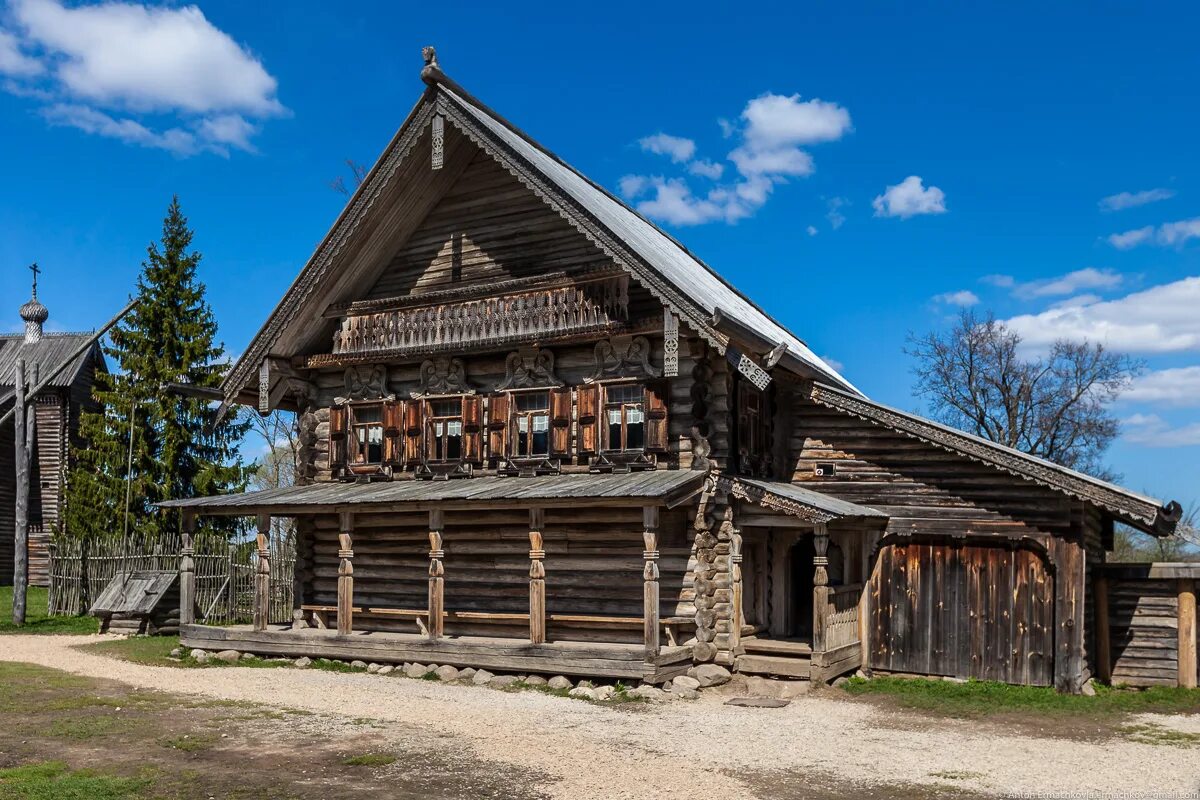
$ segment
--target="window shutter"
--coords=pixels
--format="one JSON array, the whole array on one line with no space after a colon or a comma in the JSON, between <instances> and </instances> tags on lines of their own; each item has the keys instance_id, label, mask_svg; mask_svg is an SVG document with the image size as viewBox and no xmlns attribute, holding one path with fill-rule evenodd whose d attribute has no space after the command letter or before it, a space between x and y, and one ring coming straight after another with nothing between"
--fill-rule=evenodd
<instances>
[{"instance_id":1,"label":"window shutter","mask_svg":"<svg viewBox=\"0 0 1200 800\"><path fill-rule=\"evenodd\" d=\"M383 440L383 463L393 465L403 463L403 446L404 411L403 402L396 400L390 400L383 403L382 414L384 439Z\"/></svg>"},{"instance_id":2,"label":"window shutter","mask_svg":"<svg viewBox=\"0 0 1200 800\"><path fill-rule=\"evenodd\" d=\"M550 396L550 455L564 456L569 454L570 446L570 430L572 403L572 394L570 388L562 388L551 391Z\"/></svg>"},{"instance_id":3,"label":"window shutter","mask_svg":"<svg viewBox=\"0 0 1200 800\"><path fill-rule=\"evenodd\" d=\"M578 448L580 453L594 453L598 451L599 413L599 399L600 387L596 385L579 386L577 398L578 432Z\"/></svg>"},{"instance_id":4,"label":"window shutter","mask_svg":"<svg viewBox=\"0 0 1200 800\"><path fill-rule=\"evenodd\" d=\"M667 399L668 385L664 382L654 382L645 387L647 415L646 448L647 452L666 452L668 448Z\"/></svg>"},{"instance_id":5,"label":"window shutter","mask_svg":"<svg viewBox=\"0 0 1200 800\"><path fill-rule=\"evenodd\" d=\"M328 449L330 470L333 477L340 477L346 463L346 438L348 410L344 407L334 407L329 409L329 434Z\"/></svg>"},{"instance_id":6,"label":"window shutter","mask_svg":"<svg viewBox=\"0 0 1200 800\"><path fill-rule=\"evenodd\" d=\"M501 393L490 396L488 414L488 442L489 454L495 458L504 458L507 454L507 434L510 417L510 405L511 395L507 393Z\"/></svg>"},{"instance_id":7,"label":"window shutter","mask_svg":"<svg viewBox=\"0 0 1200 800\"><path fill-rule=\"evenodd\" d=\"M463 397L463 416L464 428L463 451L463 460L470 462L481 462L483 457L482 435L482 398L477 395L468 395Z\"/></svg>"},{"instance_id":8,"label":"window shutter","mask_svg":"<svg viewBox=\"0 0 1200 800\"><path fill-rule=\"evenodd\" d=\"M404 420L404 459L406 464L410 466L419 465L423 460L423 440L425 401L417 399L406 402Z\"/></svg>"}]
</instances>

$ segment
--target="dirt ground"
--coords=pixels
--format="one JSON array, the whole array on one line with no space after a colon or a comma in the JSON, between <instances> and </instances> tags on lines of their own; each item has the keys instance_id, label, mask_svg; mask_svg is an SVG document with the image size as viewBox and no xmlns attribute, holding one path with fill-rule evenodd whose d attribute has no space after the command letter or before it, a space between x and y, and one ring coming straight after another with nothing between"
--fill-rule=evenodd
<instances>
[{"instance_id":1,"label":"dirt ground","mask_svg":"<svg viewBox=\"0 0 1200 800\"><path fill-rule=\"evenodd\" d=\"M1035 720L955 720L892 708L886 702L848 701L830 692L803 696L784 709L733 708L709 691L698 701L610 708L531 692L512 693L396 677L289 669L185 669L139 665L71 648L99 637L4 636L1 643L0 686L0 768L54 759L82 768L145 778L148 788L132 797L381 798L688 798L703 796L824 800L841 797L883 798L974 797L1036 793L1040 796L1114 796L1129 789L1153 795L1197 796L1200 719L1181 715L1145 715L1082 732L1069 725L1039 726Z\"/></svg>"}]
</instances>

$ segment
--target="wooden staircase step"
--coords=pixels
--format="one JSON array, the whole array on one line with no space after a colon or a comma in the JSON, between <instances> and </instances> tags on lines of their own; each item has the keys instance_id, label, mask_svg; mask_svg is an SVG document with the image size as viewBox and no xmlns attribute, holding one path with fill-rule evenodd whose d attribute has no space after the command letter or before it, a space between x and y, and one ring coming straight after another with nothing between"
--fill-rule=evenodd
<instances>
[{"instance_id":1,"label":"wooden staircase step","mask_svg":"<svg viewBox=\"0 0 1200 800\"><path fill-rule=\"evenodd\" d=\"M747 673L772 675L791 678L809 678L811 663L809 658L768 656L747 654L737 657L735 667L738 672Z\"/></svg>"},{"instance_id":2,"label":"wooden staircase step","mask_svg":"<svg viewBox=\"0 0 1200 800\"><path fill-rule=\"evenodd\" d=\"M795 656L800 657L810 657L812 652L810 643L799 641L778 640L772 639L742 638L741 644L746 653Z\"/></svg>"}]
</instances>

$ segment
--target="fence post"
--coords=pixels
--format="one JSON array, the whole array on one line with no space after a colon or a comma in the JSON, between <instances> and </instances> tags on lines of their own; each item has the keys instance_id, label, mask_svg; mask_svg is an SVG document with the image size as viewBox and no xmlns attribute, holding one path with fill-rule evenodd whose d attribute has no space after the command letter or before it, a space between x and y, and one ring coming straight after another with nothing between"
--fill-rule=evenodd
<instances>
[{"instance_id":1,"label":"fence post","mask_svg":"<svg viewBox=\"0 0 1200 800\"><path fill-rule=\"evenodd\" d=\"M1178 686L1186 688L1195 688L1197 684L1197 625L1195 583L1194 579L1182 578L1177 580L1178 613Z\"/></svg>"},{"instance_id":2,"label":"fence post","mask_svg":"<svg viewBox=\"0 0 1200 800\"><path fill-rule=\"evenodd\" d=\"M193 536L196 526L195 511L184 509L182 516L180 571L180 625L195 624L195 609L196 605Z\"/></svg>"}]
</instances>

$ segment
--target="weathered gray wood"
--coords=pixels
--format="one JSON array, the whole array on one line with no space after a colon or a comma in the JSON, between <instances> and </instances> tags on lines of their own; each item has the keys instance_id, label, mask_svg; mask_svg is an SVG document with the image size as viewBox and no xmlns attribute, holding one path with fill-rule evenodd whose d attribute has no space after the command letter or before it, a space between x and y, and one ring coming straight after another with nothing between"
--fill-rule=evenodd
<instances>
[{"instance_id":1,"label":"weathered gray wood","mask_svg":"<svg viewBox=\"0 0 1200 800\"><path fill-rule=\"evenodd\" d=\"M658 656L660 648L660 627L659 623L660 601L660 574L657 562L660 554L658 550L659 510L657 506L648 506L644 508L643 523L643 556L645 563L643 570L644 590L643 602L644 612L644 633L646 660L651 663Z\"/></svg>"},{"instance_id":2,"label":"weathered gray wood","mask_svg":"<svg viewBox=\"0 0 1200 800\"><path fill-rule=\"evenodd\" d=\"M353 542L354 520L353 514L346 512L339 514L340 530L338 537L338 553L339 565L337 581L337 630L339 635L349 635L353 627L354 599L354 570L353 561L354 557Z\"/></svg>"},{"instance_id":3,"label":"weathered gray wood","mask_svg":"<svg viewBox=\"0 0 1200 800\"><path fill-rule=\"evenodd\" d=\"M192 511L185 509L181 516L180 596L180 625L193 624L196 619L196 606L197 602L193 539L197 524L196 514Z\"/></svg>"},{"instance_id":4,"label":"weathered gray wood","mask_svg":"<svg viewBox=\"0 0 1200 800\"><path fill-rule=\"evenodd\" d=\"M546 602L545 569L543 562L545 555L543 536L545 521L544 509L530 508L529 517L530 564L529 569L529 621L530 641L535 644L545 643L546 635Z\"/></svg>"},{"instance_id":5,"label":"weathered gray wood","mask_svg":"<svg viewBox=\"0 0 1200 800\"><path fill-rule=\"evenodd\" d=\"M28 579L28 505L30 489L31 456L33 447L35 414L28 414L26 388L25 359L18 359L15 372L15 393L14 422L16 495L15 509L14 556L12 619L14 625L23 626L25 622Z\"/></svg>"},{"instance_id":6,"label":"weathered gray wood","mask_svg":"<svg viewBox=\"0 0 1200 800\"><path fill-rule=\"evenodd\" d=\"M444 513L439 510L430 510L428 518L429 559L428 576L428 615L427 628L430 639L438 639L444 634L444 572L443 559L445 554L443 548Z\"/></svg>"},{"instance_id":7,"label":"weathered gray wood","mask_svg":"<svg viewBox=\"0 0 1200 800\"><path fill-rule=\"evenodd\" d=\"M1177 581L1178 603L1178 686L1186 688L1195 688L1197 684L1197 621L1196 584L1194 579L1180 577Z\"/></svg>"},{"instance_id":8,"label":"weathered gray wood","mask_svg":"<svg viewBox=\"0 0 1200 800\"><path fill-rule=\"evenodd\" d=\"M1094 604L1095 640L1096 649L1095 658L1098 679L1105 683L1112 683L1112 652L1109 595L1109 579L1104 573L1098 573L1093 581Z\"/></svg>"},{"instance_id":9,"label":"weathered gray wood","mask_svg":"<svg viewBox=\"0 0 1200 800\"><path fill-rule=\"evenodd\" d=\"M267 514L260 514L257 518L257 537L256 541L258 561L254 581L253 624L255 630L265 630L270 620L270 554L269 547L271 527L271 516Z\"/></svg>"}]
</instances>

